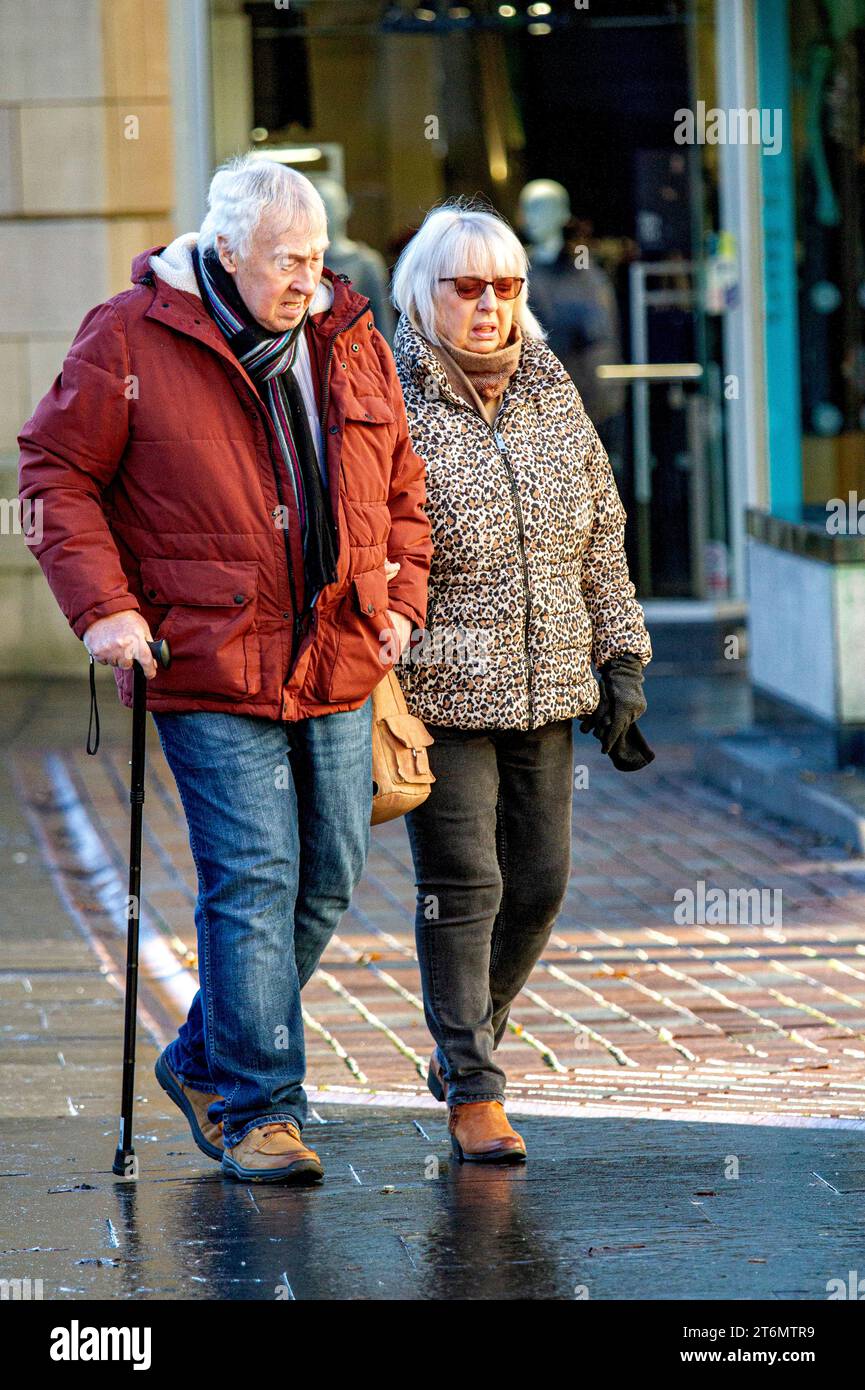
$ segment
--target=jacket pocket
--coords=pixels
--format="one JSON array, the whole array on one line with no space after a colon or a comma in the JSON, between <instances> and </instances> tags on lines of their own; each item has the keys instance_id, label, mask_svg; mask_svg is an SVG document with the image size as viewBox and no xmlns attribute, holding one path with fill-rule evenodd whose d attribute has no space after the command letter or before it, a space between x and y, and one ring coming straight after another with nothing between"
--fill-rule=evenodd
<instances>
[{"instance_id":1,"label":"jacket pocket","mask_svg":"<svg viewBox=\"0 0 865 1390\"><path fill-rule=\"evenodd\" d=\"M167 609L152 636L168 640L172 661L168 670L160 667L151 685L155 693L193 692L202 695L241 697L256 694L261 688L260 638L256 627L259 561L196 560L152 557L140 560L142 592L147 605Z\"/></svg>"},{"instance_id":2,"label":"jacket pocket","mask_svg":"<svg viewBox=\"0 0 865 1390\"><path fill-rule=\"evenodd\" d=\"M357 396L344 402L345 435L341 460L343 493L354 503L387 503L396 427L396 421L392 407L387 400L374 396Z\"/></svg>"},{"instance_id":3,"label":"jacket pocket","mask_svg":"<svg viewBox=\"0 0 865 1390\"><path fill-rule=\"evenodd\" d=\"M395 424L395 416L390 402L382 397L367 395L359 396L345 401L345 418L354 422L372 424Z\"/></svg>"},{"instance_id":4,"label":"jacket pocket","mask_svg":"<svg viewBox=\"0 0 865 1390\"><path fill-rule=\"evenodd\" d=\"M387 644L379 635L387 625L388 589L386 577L382 569L366 571L353 577L350 588L332 619L338 626L336 653L328 690L328 699L334 703L365 698L394 663Z\"/></svg>"}]
</instances>

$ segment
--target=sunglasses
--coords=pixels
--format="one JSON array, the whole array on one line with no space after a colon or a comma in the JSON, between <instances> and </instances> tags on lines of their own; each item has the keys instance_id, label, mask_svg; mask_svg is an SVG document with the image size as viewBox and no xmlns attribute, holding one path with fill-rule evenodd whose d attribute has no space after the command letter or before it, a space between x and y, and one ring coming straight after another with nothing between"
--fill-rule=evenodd
<instances>
[{"instance_id":1,"label":"sunglasses","mask_svg":"<svg viewBox=\"0 0 865 1390\"><path fill-rule=\"evenodd\" d=\"M491 285L498 300L513 300L518 296L525 282L525 278L513 277L500 277L493 280L485 280L478 277L466 276L440 277L440 282L452 282L459 297L466 300L477 300L483 295L487 286Z\"/></svg>"}]
</instances>

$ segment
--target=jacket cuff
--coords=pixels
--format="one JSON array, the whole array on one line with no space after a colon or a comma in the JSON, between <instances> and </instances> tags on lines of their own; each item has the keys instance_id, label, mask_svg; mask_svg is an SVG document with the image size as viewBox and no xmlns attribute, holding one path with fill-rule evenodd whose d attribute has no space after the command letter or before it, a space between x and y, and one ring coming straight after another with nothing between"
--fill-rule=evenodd
<instances>
[{"instance_id":1,"label":"jacket cuff","mask_svg":"<svg viewBox=\"0 0 865 1390\"><path fill-rule=\"evenodd\" d=\"M648 632L627 634L613 633L607 634L595 632L593 636L592 651L592 661L598 670L618 657L625 655L637 658L645 668L652 659L652 649Z\"/></svg>"},{"instance_id":2,"label":"jacket cuff","mask_svg":"<svg viewBox=\"0 0 865 1390\"><path fill-rule=\"evenodd\" d=\"M616 663L621 663L628 669L632 670L635 675L641 675L644 668L647 663L641 655L630 650L626 650L609 657L597 668L605 673Z\"/></svg>"},{"instance_id":3,"label":"jacket cuff","mask_svg":"<svg viewBox=\"0 0 865 1390\"><path fill-rule=\"evenodd\" d=\"M96 605L89 609L70 625L76 636L83 640L84 635L89 627L98 620L118 612L133 610L140 612L140 606L137 599L132 594L126 594Z\"/></svg>"},{"instance_id":4,"label":"jacket cuff","mask_svg":"<svg viewBox=\"0 0 865 1390\"><path fill-rule=\"evenodd\" d=\"M402 613L412 621L413 627L423 629L424 625L424 621L419 614L417 610L403 600L395 597L389 597L386 607L392 611Z\"/></svg>"}]
</instances>

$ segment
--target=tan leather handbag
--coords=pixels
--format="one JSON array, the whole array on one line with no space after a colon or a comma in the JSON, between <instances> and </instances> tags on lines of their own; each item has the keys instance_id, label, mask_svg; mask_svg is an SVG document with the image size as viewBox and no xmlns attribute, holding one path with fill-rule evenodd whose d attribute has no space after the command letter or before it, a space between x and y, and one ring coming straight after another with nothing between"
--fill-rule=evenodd
<instances>
[{"instance_id":1,"label":"tan leather handbag","mask_svg":"<svg viewBox=\"0 0 865 1390\"><path fill-rule=\"evenodd\" d=\"M421 720L408 712L406 702L395 673L392 668L372 692L372 748L374 785L371 824L378 824L398 817L420 805L428 796L435 779L429 766L427 749L434 741Z\"/></svg>"}]
</instances>

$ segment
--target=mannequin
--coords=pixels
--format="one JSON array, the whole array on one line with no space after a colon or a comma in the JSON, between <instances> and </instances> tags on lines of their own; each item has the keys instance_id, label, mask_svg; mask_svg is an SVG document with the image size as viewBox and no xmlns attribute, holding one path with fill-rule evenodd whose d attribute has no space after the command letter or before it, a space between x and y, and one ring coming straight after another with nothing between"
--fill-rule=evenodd
<instances>
[{"instance_id":1,"label":"mannequin","mask_svg":"<svg viewBox=\"0 0 865 1390\"><path fill-rule=\"evenodd\" d=\"M569 196L566 189L558 182L546 179L535 179L526 184L521 192L519 200L520 219L528 244L533 264L548 265L556 261L564 249L564 229L571 216Z\"/></svg>"},{"instance_id":2,"label":"mannequin","mask_svg":"<svg viewBox=\"0 0 865 1390\"><path fill-rule=\"evenodd\" d=\"M626 401L623 383L598 380L597 366L621 361L619 314L611 278L590 256L588 264L576 269L566 241L566 229L572 218L569 194L559 182L540 178L526 184L519 197L519 218L531 262L530 297L532 307L548 333L548 341L577 386L586 409L608 449L615 465L621 450L621 416Z\"/></svg>"},{"instance_id":3,"label":"mannequin","mask_svg":"<svg viewBox=\"0 0 865 1390\"><path fill-rule=\"evenodd\" d=\"M346 232L349 210L349 200L345 189L335 178L323 176L314 180L326 208L330 244L325 254L325 263L331 270L348 275L356 291L369 298L376 326L387 340L391 343L394 330L394 318L388 295L388 277L385 262L381 255L368 245L349 239Z\"/></svg>"}]
</instances>

